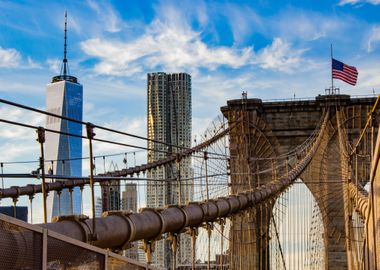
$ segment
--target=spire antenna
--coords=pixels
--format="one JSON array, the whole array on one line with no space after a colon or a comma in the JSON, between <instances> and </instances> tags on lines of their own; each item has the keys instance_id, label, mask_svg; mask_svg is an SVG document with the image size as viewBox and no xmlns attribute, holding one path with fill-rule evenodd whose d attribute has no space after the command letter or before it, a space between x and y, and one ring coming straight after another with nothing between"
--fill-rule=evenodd
<instances>
[{"instance_id":1,"label":"spire antenna","mask_svg":"<svg viewBox=\"0 0 380 270\"><path fill-rule=\"evenodd\" d=\"M74 83L78 83L77 78L73 76L69 75L69 70L67 56L67 11L65 11L65 15L64 34L64 51L63 60L60 72L60 75L52 77L52 83L56 82L65 81L69 81Z\"/></svg>"},{"instance_id":2,"label":"spire antenna","mask_svg":"<svg viewBox=\"0 0 380 270\"><path fill-rule=\"evenodd\" d=\"M67 76L68 71L67 64L67 11L65 11L65 19L64 36L64 50L63 67L63 76Z\"/></svg>"}]
</instances>

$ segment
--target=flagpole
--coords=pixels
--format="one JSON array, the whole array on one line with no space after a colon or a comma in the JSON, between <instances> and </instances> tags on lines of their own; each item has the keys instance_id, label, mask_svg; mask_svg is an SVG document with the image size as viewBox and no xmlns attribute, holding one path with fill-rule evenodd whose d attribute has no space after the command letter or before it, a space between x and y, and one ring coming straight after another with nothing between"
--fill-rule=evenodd
<instances>
[{"instance_id":1,"label":"flagpole","mask_svg":"<svg viewBox=\"0 0 380 270\"><path fill-rule=\"evenodd\" d=\"M333 76L333 48L332 44L330 44L331 58L331 94L335 93L334 92Z\"/></svg>"}]
</instances>

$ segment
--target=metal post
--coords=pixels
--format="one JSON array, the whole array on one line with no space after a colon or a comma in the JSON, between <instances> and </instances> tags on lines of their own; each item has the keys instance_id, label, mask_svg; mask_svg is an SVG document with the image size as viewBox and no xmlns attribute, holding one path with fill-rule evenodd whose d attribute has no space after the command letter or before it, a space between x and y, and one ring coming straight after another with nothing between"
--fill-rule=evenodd
<instances>
[{"instance_id":1,"label":"metal post","mask_svg":"<svg viewBox=\"0 0 380 270\"><path fill-rule=\"evenodd\" d=\"M61 215L61 191L57 191L58 201L58 211L60 217Z\"/></svg>"},{"instance_id":2,"label":"metal post","mask_svg":"<svg viewBox=\"0 0 380 270\"><path fill-rule=\"evenodd\" d=\"M178 194L178 204L181 205L182 205L182 199L181 182L181 157L178 153L177 155L176 161L177 169L177 178Z\"/></svg>"},{"instance_id":3,"label":"metal post","mask_svg":"<svg viewBox=\"0 0 380 270\"><path fill-rule=\"evenodd\" d=\"M178 240L178 235L174 233L170 233L169 238L170 242L171 240L173 256L173 260L172 265L173 263L173 269L176 269L177 256Z\"/></svg>"},{"instance_id":4,"label":"metal post","mask_svg":"<svg viewBox=\"0 0 380 270\"><path fill-rule=\"evenodd\" d=\"M3 168L4 164L2 163L0 163L1 167L1 171L2 177L1 176L2 182L2 189L4 189L4 183L3 172Z\"/></svg>"},{"instance_id":5,"label":"metal post","mask_svg":"<svg viewBox=\"0 0 380 270\"><path fill-rule=\"evenodd\" d=\"M43 270L47 270L47 265L48 257L47 259L48 249L48 231L47 229L43 229L42 240L42 248L41 265L42 263L41 268Z\"/></svg>"},{"instance_id":6,"label":"metal post","mask_svg":"<svg viewBox=\"0 0 380 270\"><path fill-rule=\"evenodd\" d=\"M33 201L34 197L33 195L29 195L30 207L30 216L31 218L30 223L33 224Z\"/></svg>"},{"instance_id":7,"label":"metal post","mask_svg":"<svg viewBox=\"0 0 380 270\"><path fill-rule=\"evenodd\" d=\"M332 90L330 94L335 94L334 91L333 71L333 65L332 67L333 59L333 46L334 45L330 44L331 62L331 90Z\"/></svg>"},{"instance_id":8,"label":"metal post","mask_svg":"<svg viewBox=\"0 0 380 270\"><path fill-rule=\"evenodd\" d=\"M198 231L197 233L197 228L192 228L190 229L190 233L192 240L192 270L195 270L196 254L196 249L195 251L196 245L196 239L197 235Z\"/></svg>"},{"instance_id":9,"label":"metal post","mask_svg":"<svg viewBox=\"0 0 380 270\"><path fill-rule=\"evenodd\" d=\"M17 209L16 208L18 199L19 198L15 197L13 199L13 217L16 218L17 218Z\"/></svg>"},{"instance_id":10,"label":"metal post","mask_svg":"<svg viewBox=\"0 0 380 270\"><path fill-rule=\"evenodd\" d=\"M38 137L37 141L40 143L40 165L42 181L43 204L44 219L44 223L47 223L47 213L46 198L47 198L45 182L45 175L44 156L44 150L45 134L45 130L43 127L39 127L37 131Z\"/></svg>"},{"instance_id":11,"label":"metal post","mask_svg":"<svg viewBox=\"0 0 380 270\"><path fill-rule=\"evenodd\" d=\"M220 231L221 236L220 251L220 269L223 270L223 263L224 265L223 258L223 249L224 227L225 221L224 219L220 219L220 227L221 233Z\"/></svg>"},{"instance_id":12,"label":"metal post","mask_svg":"<svg viewBox=\"0 0 380 270\"><path fill-rule=\"evenodd\" d=\"M82 185L80 186L81 200L81 214L83 214L83 194L84 186Z\"/></svg>"},{"instance_id":13,"label":"metal post","mask_svg":"<svg viewBox=\"0 0 380 270\"><path fill-rule=\"evenodd\" d=\"M148 265L152 264L152 254L154 250L154 242L145 240L143 240L143 249L145 253L146 257L146 261Z\"/></svg>"},{"instance_id":14,"label":"metal post","mask_svg":"<svg viewBox=\"0 0 380 270\"><path fill-rule=\"evenodd\" d=\"M69 188L70 199L70 203L71 215L74 215L73 202L73 188Z\"/></svg>"},{"instance_id":15,"label":"metal post","mask_svg":"<svg viewBox=\"0 0 380 270\"><path fill-rule=\"evenodd\" d=\"M242 270L243 264L243 260L242 262L243 256L243 224L243 217L242 213L239 214L240 220L240 229L239 233L240 237L239 242L240 246L239 247L239 270Z\"/></svg>"},{"instance_id":16,"label":"metal post","mask_svg":"<svg viewBox=\"0 0 380 270\"><path fill-rule=\"evenodd\" d=\"M209 190L208 175L208 168L207 164L208 156L207 152L204 152L205 168L205 172L206 188L207 203L209 200Z\"/></svg>"},{"instance_id":17,"label":"metal post","mask_svg":"<svg viewBox=\"0 0 380 270\"><path fill-rule=\"evenodd\" d=\"M211 256L211 239L212 227L213 225L211 223L207 222L206 225L208 236L208 260L207 269L210 270L211 268L211 264L210 260Z\"/></svg>"},{"instance_id":18,"label":"metal post","mask_svg":"<svg viewBox=\"0 0 380 270\"><path fill-rule=\"evenodd\" d=\"M62 171L62 175L66 175L65 170L65 160L62 160L62 168L61 166Z\"/></svg>"},{"instance_id":19,"label":"metal post","mask_svg":"<svg viewBox=\"0 0 380 270\"><path fill-rule=\"evenodd\" d=\"M93 162L93 156L92 139L94 138L95 134L93 131L93 126L91 123L87 123L86 126L87 136L89 144L89 151L90 171L90 185L91 191L92 211L92 216L93 220L92 224L93 228L91 238L91 240L96 240L96 231L95 212L95 203L94 186L93 171L94 167Z\"/></svg>"},{"instance_id":20,"label":"metal post","mask_svg":"<svg viewBox=\"0 0 380 270\"><path fill-rule=\"evenodd\" d=\"M358 188L358 152L356 147L355 152L355 183ZM358 205L358 196L356 196L356 201L355 203L357 207Z\"/></svg>"}]
</instances>

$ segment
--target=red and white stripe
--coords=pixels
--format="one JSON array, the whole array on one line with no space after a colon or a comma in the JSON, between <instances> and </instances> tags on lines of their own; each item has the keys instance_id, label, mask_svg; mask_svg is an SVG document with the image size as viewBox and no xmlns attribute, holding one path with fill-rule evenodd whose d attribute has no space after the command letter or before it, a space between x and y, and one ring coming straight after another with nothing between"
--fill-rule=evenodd
<instances>
[{"instance_id":1,"label":"red and white stripe","mask_svg":"<svg viewBox=\"0 0 380 270\"><path fill-rule=\"evenodd\" d=\"M343 64L343 71L338 70L334 69L332 70L332 74L334 79L339 79L351 85L356 85L358 73L356 68L354 67Z\"/></svg>"}]
</instances>

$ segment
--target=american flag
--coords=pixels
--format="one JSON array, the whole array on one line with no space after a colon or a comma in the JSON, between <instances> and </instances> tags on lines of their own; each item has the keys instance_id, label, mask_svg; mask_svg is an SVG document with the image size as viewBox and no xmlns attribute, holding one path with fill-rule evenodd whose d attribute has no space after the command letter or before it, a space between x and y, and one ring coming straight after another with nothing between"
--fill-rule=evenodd
<instances>
[{"instance_id":1,"label":"american flag","mask_svg":"<svg viewBox=\"0 0 380 270\"><path fill-rule=\"evenodd\" d=\"M356 68L352 66L349 66L337 60L333 59L332 60L332 77L335 79L339 79L351 85L356 85L358 73Z\"/></svg>"}]
</instances>

